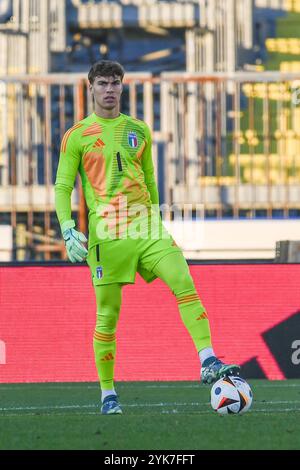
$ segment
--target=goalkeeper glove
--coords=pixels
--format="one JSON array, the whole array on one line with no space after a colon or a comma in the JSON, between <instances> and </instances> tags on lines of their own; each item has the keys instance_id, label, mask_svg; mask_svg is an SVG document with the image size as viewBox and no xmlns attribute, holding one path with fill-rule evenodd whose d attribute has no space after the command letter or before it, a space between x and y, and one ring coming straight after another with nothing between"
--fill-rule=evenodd
<instances>
[{"instance_id":1,"label":"goalkeeper glove","mask_svg":"<svg viewBox=\"0 0 300 470\"><path fill-rule=\"evenodd\" d=\"M84 260L89 252L82 243L88 242L85 236L83 233L79 232L74 229L75 223L74 221L68 221L63 223L61 229L67 252L68 258L72 263L85 261Z\"/></svg>"}]
</instances>

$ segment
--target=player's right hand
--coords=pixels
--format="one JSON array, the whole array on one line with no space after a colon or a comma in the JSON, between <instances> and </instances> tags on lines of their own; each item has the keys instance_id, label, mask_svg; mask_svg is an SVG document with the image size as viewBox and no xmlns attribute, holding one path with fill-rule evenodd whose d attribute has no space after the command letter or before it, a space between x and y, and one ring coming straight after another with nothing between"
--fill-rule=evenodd
<instances>
[{"instance_id":1,"label":"player's right hand","mask_svg":"<svg viewBox=\"0 0 300 470\"><path fill-rule=\"evenodd\" d=\"M88 253L88 251L82 243L88 242L85 236L82 232L77 231L73 228L69 228L64 231L63 234L68 257L72 263L84 261Z\"/></svg>"}]
</instances>

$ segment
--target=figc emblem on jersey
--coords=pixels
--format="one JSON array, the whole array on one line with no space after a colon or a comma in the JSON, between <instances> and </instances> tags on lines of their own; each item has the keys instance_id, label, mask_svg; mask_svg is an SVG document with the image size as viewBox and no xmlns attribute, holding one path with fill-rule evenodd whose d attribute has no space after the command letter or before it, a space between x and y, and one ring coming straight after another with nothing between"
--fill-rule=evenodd
<instances>
[{"instance_id":1,"label":"figc emblem on jersey","mask_svg":"<svg viewBox=\"0 0 300 470\"><path fill-rule=\"evenodd\" d=\"M100 279L103 277L103 271L102 266L98 266L97 268L96 266L96 276L99 280Z\"/></svg>"},{"instance_id":2,"label":"figc emblem on jersey","mask_svg":"<svg viewBox=\"0 0 300 470\"><path fill-rule=\"evenodd\" d=\"M137 136L135 132L129 132L128 135L128 142L130 147L135 148L138 146L138 141Z\"/></svg>"}]
</instances>

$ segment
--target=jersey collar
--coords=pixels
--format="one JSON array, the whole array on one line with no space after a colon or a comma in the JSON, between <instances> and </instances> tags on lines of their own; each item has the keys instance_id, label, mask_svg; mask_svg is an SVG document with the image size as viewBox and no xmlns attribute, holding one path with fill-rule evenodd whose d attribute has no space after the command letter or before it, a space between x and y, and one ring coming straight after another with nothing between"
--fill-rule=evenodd
<instances>
[{"instance_id":1,"label":"jersey collar","mask_svg":"<svg viewBox=\"0 0 300 470\"><path fill-rule=\"evenodd\" d=\"M114 118L103 118L99 116L94 112L93 111L92 116L95 120L103 125L103 124L116 125L120 123L126 117L121 112L118 117Z\"/></svg>"}]
</instances>

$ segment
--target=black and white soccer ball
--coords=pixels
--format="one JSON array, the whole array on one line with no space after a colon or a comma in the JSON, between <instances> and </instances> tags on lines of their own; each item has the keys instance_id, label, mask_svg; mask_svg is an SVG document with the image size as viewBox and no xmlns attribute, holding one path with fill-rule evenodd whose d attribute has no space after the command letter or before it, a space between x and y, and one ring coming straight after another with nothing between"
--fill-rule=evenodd
<instances>
[{"instance_id":1,"label":"black and white soccer ball","mask_svg":"<svg viewBox=\"0 0 300 470\"><path fill-rule=\"evenodd\" d=\"M216 412L223 415L230 414L241 414L247 412L251 406L253 398L253 393L248 383L243 378L235 376L227 376L229 377L224 377L215 382L211 389L211 406Z\"/></svg>"}]
</instances>

